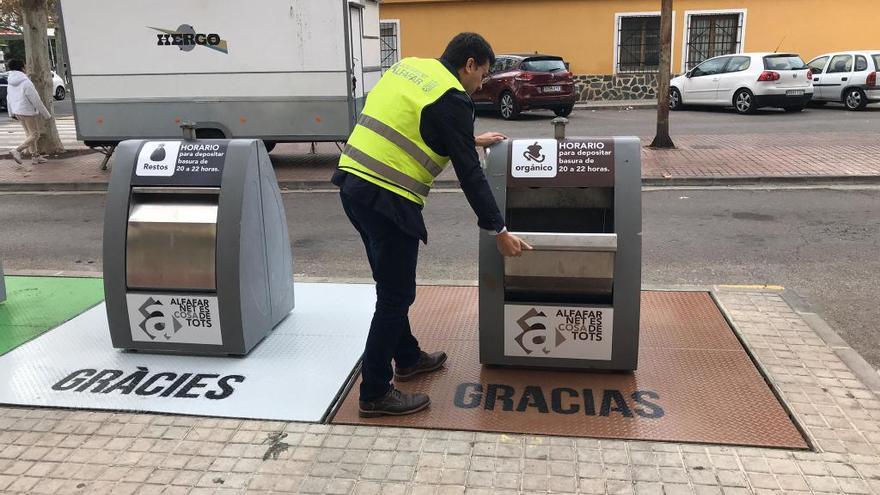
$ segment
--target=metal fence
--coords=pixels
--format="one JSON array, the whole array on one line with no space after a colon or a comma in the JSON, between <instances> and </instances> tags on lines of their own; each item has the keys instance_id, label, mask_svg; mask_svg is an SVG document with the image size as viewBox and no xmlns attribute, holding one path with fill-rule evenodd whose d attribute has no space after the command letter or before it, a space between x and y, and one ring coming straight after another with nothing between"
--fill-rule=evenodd
<instances>
[{"instance_id":1,"label":"metal fence","mask_svg":"<svg viewBox=\"0 0 880 495\"><path fill-rule=\"evenodd\" d=\"M742 14L718 14L714 15L691 15L686 38L687 42L687 51L686 70L689 70L705 60L717 56L740 52L742 38Z\"/></svg>"},{"instance_id":2,"label":"metal fence","mask_svg":"<svg viewBox=\"0 0 880 495\"><path fill-rule=\"evenodd\" d=\"M398 24L395 22L380 22L380 46L381 66L383 72L399 60L399 41Z\"/></svg>"},{"instance_id":3,"label":"metal fence","mask_svg":"<svg viewBox=\"0 0 880 495\"><path fill-rule=\"evenodd\" d=\"M636 73L653 73L658 71L660 55L660 16L628 16L621 18L618 26L617 67L617 72Z\"/></svg>"}]
</instances>

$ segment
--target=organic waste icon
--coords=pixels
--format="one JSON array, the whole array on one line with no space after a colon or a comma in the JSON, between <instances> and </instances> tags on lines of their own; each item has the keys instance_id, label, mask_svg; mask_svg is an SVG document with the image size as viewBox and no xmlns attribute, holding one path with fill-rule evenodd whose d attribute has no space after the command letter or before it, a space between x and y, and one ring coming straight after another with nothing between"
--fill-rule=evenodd
<instances>
[{"instance_id":1,"label":"organic waste icon","mask_svg":"<svg viewBox=\"0 0 880 495\"><path fill-rule=\"evenodd\" d=\"M542 163L546 157L541 153L543 147L536 142L532 145L528 146L527 151L522 152L525 159L539 163Z\"/></svg>"},{"instance_id":2,"label":"organic waste icon","mask_svg":"<svg viewBox=\"0 0 880 495\"><path fill-rule=\"evenodd\" d=\"M166 152L164 148L164 144L159 144L159 146L154 150L150 156L150 160L155 161L163 161L166 156Z\"/></svg>"}]
</instances>

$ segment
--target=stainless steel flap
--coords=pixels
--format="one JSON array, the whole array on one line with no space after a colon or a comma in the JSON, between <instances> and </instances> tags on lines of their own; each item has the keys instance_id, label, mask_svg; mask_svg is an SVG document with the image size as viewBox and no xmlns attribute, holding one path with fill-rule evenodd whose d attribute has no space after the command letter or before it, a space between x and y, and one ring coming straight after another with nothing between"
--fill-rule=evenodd
<instances>
[{"instance_id":1,"label":"stainless steel flap","mask_svg":"<svg viewBox=\"0 0 880 495\"><path fill-rule=\"evenodd\" d=\"M537 251L592 251L617 252L617 234L609 233L554 233L532 232L511 232L523 240Z\"/></svg>"},{"instance_id":2,"label":"stainless steel flap","mask_svg":"<svg viewBox=\"0 0 880 495\"><path fill-rule=\"evenodd\" d=\"M162 197L168 201L137 203L133 200L128 222L126 250L127 287L134 289L200 290L216 290L215 262L216 256L216 229L218 206L216 201L182 200L171 197Z\"/></svg>"},{"instance_id":3,"label":"stainless steel flap","mask_svg":"<svg viewBox=\"0 0 880 495\"><path fill-rule=\"evenodd\" d=\"M504 258L505 289L510 291L536 293L585 294L608 295L612 292L617 241L617 234L586 234L514 232L534 249L525 252L519 257Z\"/></svg>"}]
</instances>

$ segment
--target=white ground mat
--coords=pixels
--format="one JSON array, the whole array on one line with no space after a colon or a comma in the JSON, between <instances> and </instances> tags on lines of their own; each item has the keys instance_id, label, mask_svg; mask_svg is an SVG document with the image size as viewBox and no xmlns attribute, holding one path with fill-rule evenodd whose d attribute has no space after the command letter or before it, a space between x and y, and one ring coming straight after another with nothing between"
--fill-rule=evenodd
<instances>
[{"instance_id":1,"label":"white ground mat","mask_svg":"<svg viewBox=\"0 0 880 495\"><path fill-rule=\"evenodd\" d=\"M347 382L362 353L375 303L374 286L363 284L299 284L295 286L296 306L289 316L245 357L203 357L125 352L112 348L104 304L100 305L26 344L0 357L0 403L6 404L170 413L240 418L318 422L322 420Z\"/></svg>"}]
</instances>

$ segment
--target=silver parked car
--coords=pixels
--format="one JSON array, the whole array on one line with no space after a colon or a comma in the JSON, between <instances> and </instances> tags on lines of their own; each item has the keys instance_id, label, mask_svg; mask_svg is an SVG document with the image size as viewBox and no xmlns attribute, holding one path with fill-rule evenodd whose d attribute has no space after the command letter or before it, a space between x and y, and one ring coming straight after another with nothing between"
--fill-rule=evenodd
<instances>
[{"instance_id":1,"label":"silver parked car","mask_svg":"<svg viewBox=\"0 0 880 495\"><path fill-rule=\"evenodd\" d=\"M813 95L812 75L798 54L761 52L731 54L708 59L686 73L671 80L670 95L670 108L677 111L686 105L711 105L733 107L740 114L752 113L762 107L780 107L790 112L802 111Z\"/></svg>"},{"instance_id":2,"label":"silver parked car","mask_svg":"<svg viewBox=\"0 0 880 495\"><path fill-rule=\"evenodd\" d=\"M842 103L850 110L861 110L869 103L880 102L880 81L878 81L878 72L880 72L880 50L869 50L865 51L854 51L838 52L823 54L808 63L814 78L814 89L813 104L823 105L828 102L837 102Z\"/></svg>"}]
</instances>

